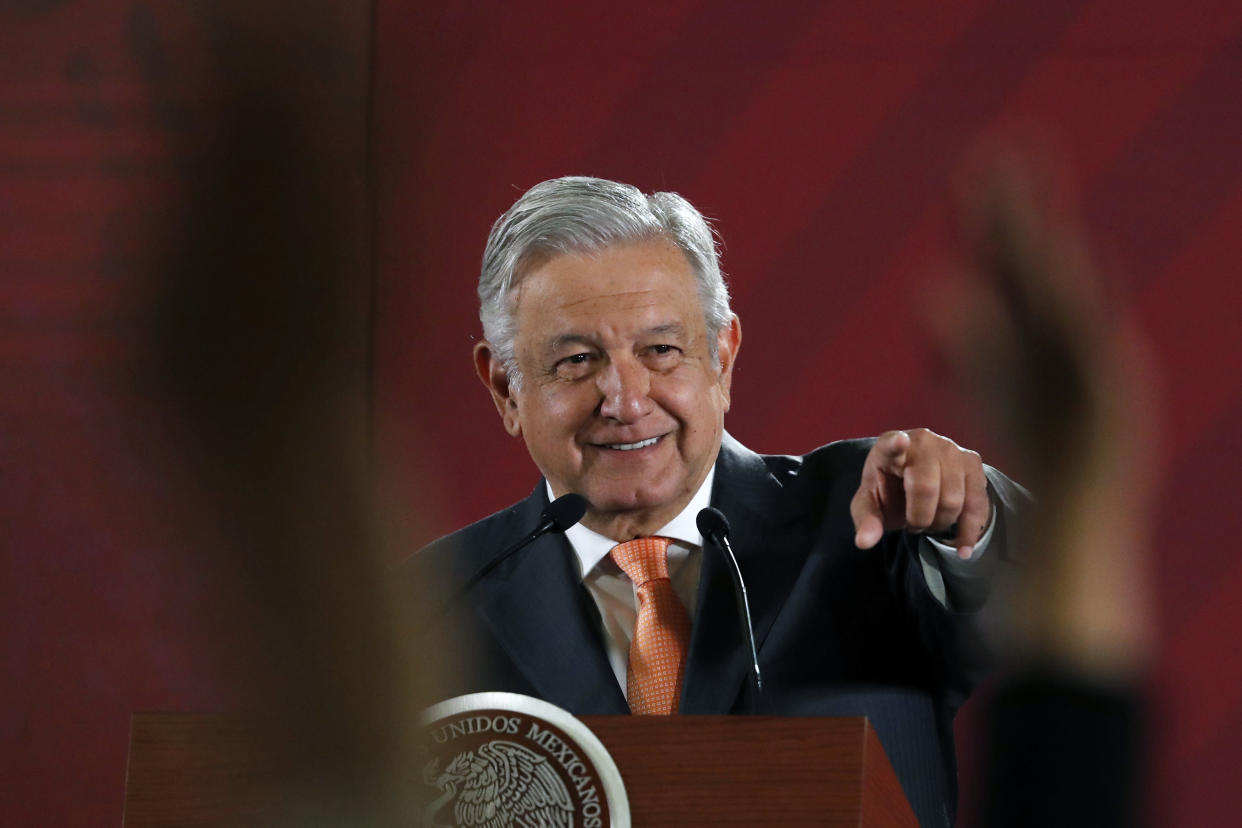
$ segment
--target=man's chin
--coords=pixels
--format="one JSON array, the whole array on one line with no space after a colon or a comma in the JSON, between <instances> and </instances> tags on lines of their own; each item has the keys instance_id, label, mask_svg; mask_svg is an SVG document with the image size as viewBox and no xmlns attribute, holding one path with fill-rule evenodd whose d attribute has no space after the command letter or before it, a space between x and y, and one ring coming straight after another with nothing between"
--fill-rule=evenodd
<instances>
[{"instance_id":1,"label":"man's chin","mask_svg":"<svg viewBox=\"0 0 1242 828\"><path fill-rule=\"evenodd\" d=\"M641 493L623 491L619 492L613 489L588 492L587 497L594 511L601 515L608 514L624 514L655 510L660 508L668 502L668 498L653 496L649 492Z\"/></svg>"},{"instance_id":2,"label":"man's chin","mask_svg":"<svg viewBox=\"0 0 1242 828\"><path fill-rule=\"evenodd\" d=\"M685 504L676 502L675 498L665 497L652 497L649 492L642 496L633 492L623 493L608 491L586 495L592 506L584 520L588 525L619 526L640 526L652 534L675 517Z\"/></svg>"}]
</instances>

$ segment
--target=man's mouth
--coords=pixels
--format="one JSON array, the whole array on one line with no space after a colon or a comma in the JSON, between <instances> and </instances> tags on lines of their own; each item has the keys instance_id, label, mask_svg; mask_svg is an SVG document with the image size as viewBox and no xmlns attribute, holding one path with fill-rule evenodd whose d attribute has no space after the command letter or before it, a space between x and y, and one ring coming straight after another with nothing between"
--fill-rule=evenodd
<instances>
[{"instance_id":1,"label":"man's mouth","mask_svg":"<svg viewBox=\"0 0 1242 828\"><path fill-rule=\"evenodd\" d=\"M636 442L630 443L614 443L602 444L606 448L612 450L627 451L631 451L647 447L655 444L661 437L658 436Z\"/></svg>"}]
</instances>

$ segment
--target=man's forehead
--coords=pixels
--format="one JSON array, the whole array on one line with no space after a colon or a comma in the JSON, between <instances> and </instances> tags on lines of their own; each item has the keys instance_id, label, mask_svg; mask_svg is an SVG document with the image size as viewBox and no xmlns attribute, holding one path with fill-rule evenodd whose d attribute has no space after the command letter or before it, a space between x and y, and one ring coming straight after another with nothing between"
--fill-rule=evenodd
<instances>
[{"instance_id":1,"label":"man's forehead","mask_svg":"<svg viewBox=\"0 0 1242 828\"><path fill-rule=\"evenodd\" d=\"M509 294L515 308L523 304L533 295L539 303L571 310L581 304L602 303L624 307L641 308L658 303L699 301L697 279L679 250L662 244L649 244L607 249L591 256L565 255L549 258L541 264L526 271Z\"/></svg>"},{"instance_id":2,"label":"man's forehead","mask_svg":"<svg viewBox=\"0 0 1242 828\"><path fill-rule=\"evenodd\" d=\"M676 281L685 276L695 280L693 264L684 251L668 239L656 236L656 238L617 242L596 247L562 251L541 249L531 251L521 259L514 271L509 289L511 294L516 293L530 276L550 268L557 271L576 272L598 269L603 261L646 259L649 263L659 260L670 279Z\"/></svg>"}]
</instances>

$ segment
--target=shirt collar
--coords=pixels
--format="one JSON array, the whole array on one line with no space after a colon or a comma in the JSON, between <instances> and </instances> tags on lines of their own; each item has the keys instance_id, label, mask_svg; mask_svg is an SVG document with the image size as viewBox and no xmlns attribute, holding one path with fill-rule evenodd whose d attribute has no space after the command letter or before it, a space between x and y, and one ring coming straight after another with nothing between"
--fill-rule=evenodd
<instances>
[{"instance_id":1,"label":"shirt collar","mask_svg":"<svg viewBox=\"0 0 1242 828\"><path fill-rule=\"evenodd\" d=\"M700 486L685 508L667 524L653 535L668 537L679 543L689 547L702 547L703 539L697 527L697 514L709 505L715 471L714 463ZM617 545L617 541L602 535L579 523L566 530L565 535L574 551L580 566L580 577L584 577ZM545 482L549 500L554 498L550 485Z\"/></svg>"}]
</instances>

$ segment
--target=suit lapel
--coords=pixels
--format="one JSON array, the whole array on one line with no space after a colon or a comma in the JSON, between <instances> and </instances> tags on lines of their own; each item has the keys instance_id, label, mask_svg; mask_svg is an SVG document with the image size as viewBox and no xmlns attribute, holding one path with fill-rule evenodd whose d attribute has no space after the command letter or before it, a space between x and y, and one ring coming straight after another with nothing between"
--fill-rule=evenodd
<instances>
[{"instance_id":1,"label":"suit lapel","mask_svg":"<svg viewBox=\"0 0 1242 828\"><path fill-rule=\"evenodd\" d=\"M747 586L761 669L763 665L762 645L804 564L805 554L797 529L799 504L790 502L780 483L771 475L762 459L725 434L718 460L712 502L730 521L732 546ZM704 547L697 603L681 708L682 713L723 714L731 712L742 687L749 680L750 658L738 615L735 592L721 551L709 543Z\"/></svg>"},{"instance_id":2,"label":"suit lapel","mask_svg":"<svg viewBox=\"0 0 1242 828\"><path fill-rule=\"evenodd\" d=\"M542 537L501 565L481 584L478 611L512 661L543 698L576 714L623 714L629 711L605 653L594 605L580 581L572 551L563 535L551 534ZM522 515L518 522L527 532L537 524L546 500L542 481L534 494L522 504ZM517 537L503 541L511 544Z\"/></svg>"}]
</instances>

